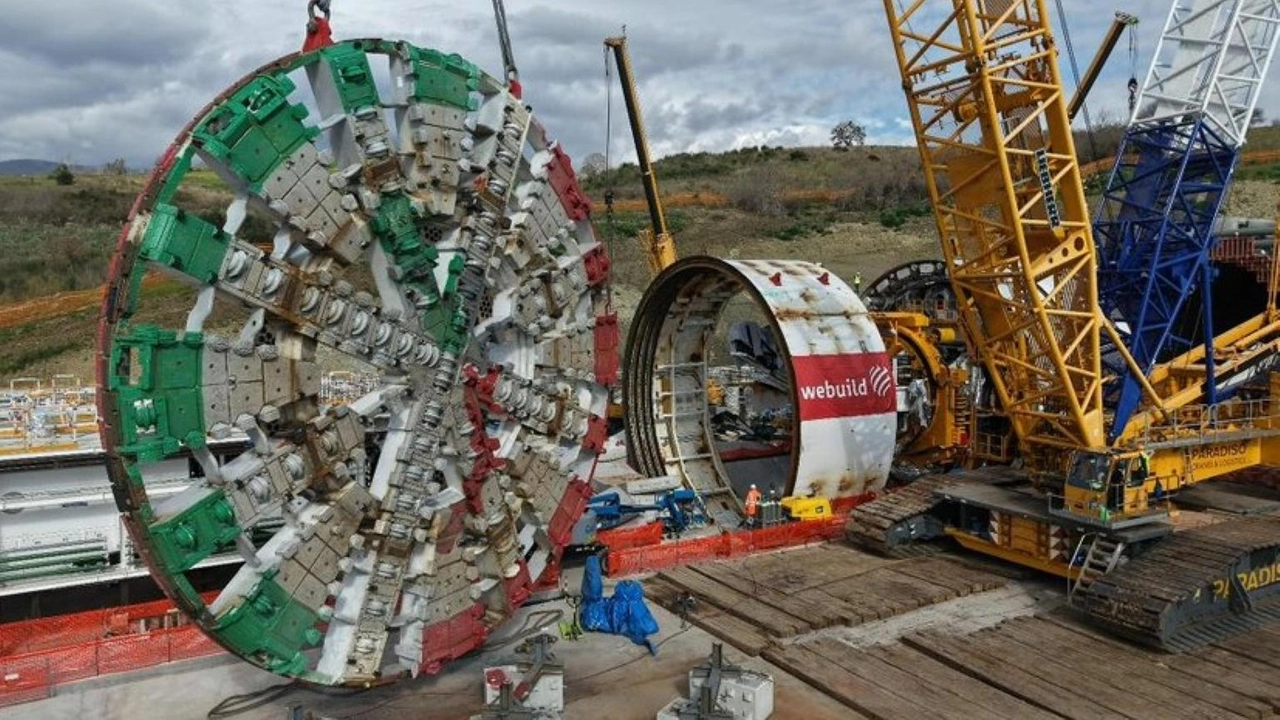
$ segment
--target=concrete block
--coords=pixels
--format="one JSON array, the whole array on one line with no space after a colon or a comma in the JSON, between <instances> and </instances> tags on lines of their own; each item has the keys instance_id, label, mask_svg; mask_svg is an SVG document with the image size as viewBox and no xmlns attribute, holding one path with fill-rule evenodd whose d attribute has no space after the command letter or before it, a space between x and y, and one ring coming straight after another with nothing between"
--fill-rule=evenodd
<instances>
[{"instance_id":1,"label":"concrete block","mask_svg":"<svg viewBox=\"0 0 1280 720\"><path fill-rule=\"evenodd\" d=\"M722 676L717 702L720 707L743 720L765 720L772 715L774 706L774 681L769 675L748 671ZM689 673L689 698L697 698L707 678L695 669Z\"/></svg>"},{"instance_id":2,"label":"concrete block","mask_svg":"<svg viewBox=\"0 0 1280 720\"><path fill-rule=\"evenodd\" d=\"M564 678L562 670L544 670L533 686L528 696L521 703L524 708L552 717L560 717L564 710ZM484 673L485 678L495 677L499 673L510 681L513 687L518 686L525 675L518 665L486 666ZM501 684L485 681L485 704L493 704L499 699Z\"/></svg>"}]
</instances>

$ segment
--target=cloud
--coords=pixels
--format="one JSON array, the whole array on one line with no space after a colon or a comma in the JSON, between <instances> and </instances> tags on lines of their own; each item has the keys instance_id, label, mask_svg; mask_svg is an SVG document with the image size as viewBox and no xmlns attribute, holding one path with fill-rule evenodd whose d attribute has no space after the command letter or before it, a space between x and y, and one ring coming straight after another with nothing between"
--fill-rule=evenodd
<instances>
[{"instance_id":1,"label":"cloud","mask_svg":"<svg viewBox=\"0 0 1280 720\"><path fill-rule=\"evenodd\" d=\"M31 2L21 0L6 3L4 21L0 25L0 47L17 56L45 61L50 68L68 71L89 64L109 64L132 68L177 61L200 39L204 24L201 15L183 10L176 3L147 0L113 0L109 2L86 0L59 0L55 2Z\"/></svg>"},{"instance_id":2,"label":"cloud","mask_svg":"<svg viewBox=\"0 0 1280 720\"><path fill-rule=\"evenodd\" d=\"M755 145L825 145L830 127L847 118L864 124L872 143L910 143L912 138L883 8L878 0L832 3L825 0L793 0L787 4L761 0L563 0L535 2L512 0L507 7L511 34L528 100L547 128L577 158L605 149L605 106L613 96L613 156L618 159L634 158L620 93L606 84L602 39L626 27L649 137L655 152L712 151ZM37 157L94 165L124 156L132 166L148 166L196 111L242 75L301 46L305 4L233 0L212 4L181 0L6 0L0 31L0 158ZM333 21L338 38L390 37L462 54L492 74L502 74L490 4L419 0L334 0ZM1129 61L1127 39L1122 42L1090 99L1092 115L1126 116L1126 81L1132 71L1142 80L1167 10L1167 0L1138 0L1128 8L1140 16L1136 62ZM1109 14L1076 7L1067 10L1080 65L1086 66L1111 19ZM1261 101L1265 109L1280 99L1280 91L1267 87Z\"/></svg>"}]
</instances>

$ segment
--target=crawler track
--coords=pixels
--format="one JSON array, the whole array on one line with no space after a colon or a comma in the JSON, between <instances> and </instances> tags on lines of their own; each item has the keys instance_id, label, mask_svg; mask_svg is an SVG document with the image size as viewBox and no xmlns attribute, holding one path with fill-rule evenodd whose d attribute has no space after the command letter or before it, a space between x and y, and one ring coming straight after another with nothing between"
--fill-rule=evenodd
<instances>
[{"instance_id":1,"label":"crawler track","mask_svg":"<svg viewBox=\"0 0 1280 720\"><path fill-rule=\"evenodd\" d=\"M912 554L908 547L913 542L935 539L944 535L944 523L932 513L945 501L937 495L937 491L967 483L1009 482L1020 476L1020 471L1005 467L989 467L942 474L926 475L904 487L885 493L873 501L860 505L852 511L846 530L846 537L856 544L879 553L889 555Z\"/></svg>"},{"instance_id":2,"label":"crawler track","mask_svg":"<svg viewBox=\"0 0 1280 720\"><path fill-rule=\"evenodd\" d=\"M1250 518L1233 520L1204 528L1179 532L1097 580L1085 590L1079 605L1096 621L1139 642L1175 652L1193 649L1280 619L1280 518Z\"/></svg>"}]
</instances>

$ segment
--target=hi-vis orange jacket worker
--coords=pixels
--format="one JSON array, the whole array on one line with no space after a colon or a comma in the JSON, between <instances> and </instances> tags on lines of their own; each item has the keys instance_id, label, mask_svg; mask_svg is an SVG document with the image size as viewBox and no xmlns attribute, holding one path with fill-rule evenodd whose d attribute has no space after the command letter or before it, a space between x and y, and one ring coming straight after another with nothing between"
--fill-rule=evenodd
<instances>
[{"instance_id":1,"label":"hi-vis orange jacket worker","mask_svg":"<svg viewBox=\"0 0 1280 720\"><path fill-rule=\"evenodd\" d=\"M762 496L756 485L752 484L746 496L745 503L745 510L748 518L755 518L758 506Z\"/></svg>"}]
</instances>

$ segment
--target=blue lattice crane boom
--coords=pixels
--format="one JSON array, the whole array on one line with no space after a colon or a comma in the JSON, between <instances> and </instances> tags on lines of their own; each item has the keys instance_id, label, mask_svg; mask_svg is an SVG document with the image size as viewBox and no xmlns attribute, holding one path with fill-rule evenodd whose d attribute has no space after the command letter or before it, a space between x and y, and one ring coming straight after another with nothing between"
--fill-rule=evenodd
<instances>
[{"instance_id":1,"label":"blue lattice crane boom","mask_svg":"<svg viewBox=\"0 0 1280 720\"><path fill-rule=\"evenodd\" d=\"M1144 374L1150 374L1157 363L1168 361L1202 342L1203 381L1195 401L1218 402L1211 291L1213 226L1224 199L1276 45L1280 20L1280 0L1177 0L1170 12L1094 222L1099 261L1099 300L1105 313L1125 334L1124 342ZM1111 352L1108 370L1119 378L1108 393L1108 404L1115 408L1109 437L1118 437L1143 402L1142 382L1136 370L1122 365ZM1202 307L1193 312L1191 298L1200 298Z\"/></svg>"}]
</instances>

